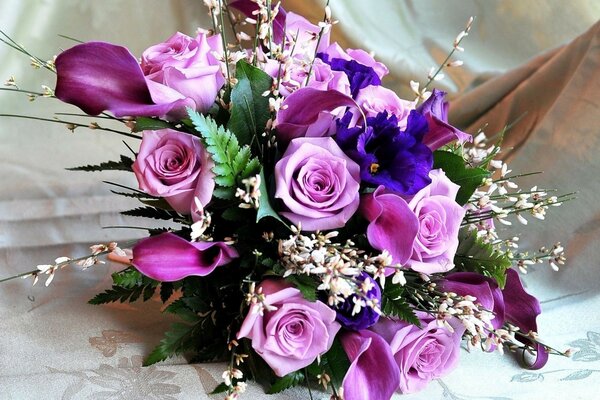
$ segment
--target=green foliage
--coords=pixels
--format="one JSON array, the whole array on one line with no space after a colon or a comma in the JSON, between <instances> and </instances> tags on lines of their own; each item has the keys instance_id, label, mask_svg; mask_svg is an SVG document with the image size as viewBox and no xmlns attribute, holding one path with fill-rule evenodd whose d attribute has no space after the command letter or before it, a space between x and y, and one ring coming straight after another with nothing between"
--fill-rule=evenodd
<instances>
[{"instance_id":1,"label":"green foliage","mask_svg":"<svg viewBox=\"0 0 600 400\"><path fill-rule=\"evenodd\" d=\"M470 232L464 227L459 233L459 244L454 261L457 270L464 271L475 272L491 278L495 279L500 287L503 288L506 282L506 270L511 267L512 263L510 259L507 255L498 251L490 244L483 243L474 232Z\"/></svg>"},{"instance_id":2,"label":"green foliage","mask_svg":"<svg viewBox=\"0 0 600 400\"><path fill-rule=\"evenodd\" d=\"M334 340L332 346L328 352L321 356L321 365L328 373L331 379L332 385L337 388L341 387L344 378L351 364L338 336Z\"/></svg>"},{"instance_id":3,"label":"green foliage","mask_svg":"<svg viewBox=\"0 0 600 400\"><path fill-rule=\"evenodd\" d=\"M128 216L141 217L157 219L164 220L171 220L175 219L180 218L179 214L173 211L148 206L146 207L141 207L121 212L121 214Z\"/></svg>"},{"instance_id":4,"label":"green foliage","mask_svg":"<svg viewBox=\"0 0 600 400\"><path fill-rule=\"evenodd\" d=\"M89 165L71 168L67 168L67 170L72 171L78 171L93 172L111 170L132 171L133 160L127 156L121 155L119 161L110 161L106 162L96 165Z\"/></svg>"},{"instance_id":5,"label":"green foliage","mask_svg":"<svg viewBox=\"0 0 600 400\"><path fill-rule=\"evenodd\" d=\"M198 325L190 325L182 323L175 323L171 325L171 329L165 333L165 337L161 340L159 344L146 358L143 363L144 366L148 366L167 359L172 356L183 353L189 348L194 347L194 341L196 340L194 332Z\"/></svg>"},{"instance_id":6,"label":"green foliage","mask_svg":"<svg viewBox=\"0 0 600 400\"><path fill-rule=\"evenodd\" d=\"M112 288L105 291L97 295L89 301L89 304L97 305L114 302L136 302L140 297L145 301L149 300L154 294L159 283L142 275L136 270L132 268L128 269L118 272L112 274L113 284Z\"/></svg>"},{"instance_id":7,"label":"green foliage","mask_svg":"<svg viewBox=\"0 0 600 400\"><path fill-rule=\"evenodd\" d=\"M260 175L261 180L259 189L260 191L260 202L259 207L257 213L256 221L257 223L262 219L266 217L271 217L275 219L283 224L287 226L287 225L281 218L277 213L272 206L270 202L268 187L268 183L263 170L261 170Z\"/></svg>"},{"instance_id":8,"label":"green foliage","mask_svg":"<svg viewBox=\"0 0 600 400\"><path fill-rule=\"evenodd\" d=\"M143 280L143 276L140 272L133 268L128 268L118 272L116 272L111 275L114 285L119 286L126 288L132 288L136 286L142 285Z\"/></svg>"},{"instance_id":9,"label":"green foliage","mask_svg":"<svg viewBox=\"0 0 600 400\"><path fill-rule=\"evenodd\" d=\"M242 60L236 64L236 74L237 82L233 88L231 94L231 116L227 126L230 131L234 132L242 145L248 145L252 143L253 139L259 137L265 130L267 121L270 117L269 104L269 97L262 95L271 89L272 85L272 78L266 73L260 69L248 64L246 61Z\"/></svg>"},{"instance_id":10,"label":"green foliage","mask_svg":"<svg viewBox=\"0 0 600 400\"><path fill-rule=\"evenodd\" d=\"M307 300L313 302L317 300L317 288L319 284L317 281L310 276L306 275L289 275L285 280L291 283L298 289L299 289L303 297Z\"/></svg>"},{"instance_id":11,"label":"green foliage","mask_svg":"<svg viewBox=\"0 0 600 400\"><path fill-rule=\"evenodd\" d=\"M305 374L301 371L297 371L288 374L280 378L268 389L267 394L275 394L298 385L305 379Z\"/></svg>"},{"instance_id":12,"label":"green foliage","mask_svg":"<svg viewBox=\"0 0 600 400\"><path fill-rule=\"evenodd\" d=\"M169 282L162 282L160 285L160 297L162 302L165 303L170 299L174 292L175 286L173 283Z\"/></svg>"},{"instance_id":13,"label":"green foliage","mask_svg":"<svg viewBox=\"0 0 600 400\"><path fill-rule=\"evenodd\" d=\"M388 283L382 292L382 311L385 315L399 318L404 321L413 325L420 326L420 322L411 306L403 296L404 292L404 288L402 286L388 282Z\"/></svg>"},{"instance_id":14,"label":"green foliage","mask_svg":"<svg viewBox=\"0 0 600 400\"><path fill-rule=\"evenodd\" d=\"M226 392L229 388L230 387L223 382L222 382L211 392L209 393L212 395Z\"/></svg>"},{"instance_id":15,"label":"green foliage","mask_svg":"<svg viewBox=\"0 0 600 400\"><path fill-rule=\"evenodd\" d=\"M434 151L434 169L441 168L450 180L461 187L457 195L456 200L458 204L463 205L467 202L476 189L482 184L484 179L490 176L489 171L481 168L470 168L466 166L462 157L447 151Z\"/></svg>"},{"instance_id":16,"label":"green foliage","mask_svg":"<svg viewBox=\"0 0 600 400\"><path fill-rule=\"evenodd\" d=\"M173 129L173 126L167 122L156 118L142 117L137 117L135 122L135 126L132 132L141 132L147 130L157 130L169 128Z\"/></svg>"},{"instance_id":17,"label":"green foliage","mask_svg":"<svg viewBox=\"0 0 600 400\"><path fill-rule=\"evenodd\" d=\"M242 179L248 178L258 173L260 169L260 162L255 158L251 158L251 151L248 145L240 147L238 139L231 131L227 130L222 126L218 126L212 118L204 116L188 108L188 113L196 129L201 135L206 145L206 148L215 164L213 171L215 174L215 181L218 186L227 190L218 191L218 197L230 200L234 198L234 188L241 183Z\"/></svg>"}]
</instances>

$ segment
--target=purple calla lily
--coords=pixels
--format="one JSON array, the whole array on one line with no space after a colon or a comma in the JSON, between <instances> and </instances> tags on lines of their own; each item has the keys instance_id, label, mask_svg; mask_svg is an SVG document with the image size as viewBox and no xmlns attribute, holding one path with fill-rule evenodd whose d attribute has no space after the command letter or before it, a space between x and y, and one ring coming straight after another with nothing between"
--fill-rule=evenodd
<instances>
[{"instance_id":1,"label":"purple calla lily","mask_svg":"<svg viewBox=\"0 0 600 400\"><path fill-rule=\"evenodd\" d=\"M350 106L358 107L354 100L348 96L336 91L323 91L308 87L304 87L294 92L285 99L280 110L277 115L276 123L278 140L285 144L289 143L292 139L300 137L317 137L330 136L335 130L336 124L334 120L335 116L330 112L340 107Z\"/></svg>"},{"instance_id":2,"label":"purple calla lily","mask_svg":"<svg viewBox=\"0 0 600 400\"><path fill-rule=\"evenodd\" d=\"M280 5L278 13L273 21L273 37L274 43L279 44L282 42L285 31L286 21L286 11ZM234 8L238 10L242 13L247 17L252 18L256 18L256 15L252 12L258 11L259 7L257 3L253 1L249 0L236 0L229 3L229 6ZM275 2L272 5L273 8L275 6Z\"/></svg>"},{"instance_id":3,"label":"purple calla lily","mask_svg":"<svg viewBox=\"0 0 600 400\"><path fill-rule=\"evenodd\" d=\"M376 400L389 400L400 385L400 371L392 353L390 346L383 338L374 332L366 330L356 332L346 332L340 336L342 345L351 362L350 366L343 380L344 400L361 400L365 399Z\"/></svg>"},{"instance_id":4,"label":"purple calla lily","mask_svg":"<svg viewBox=\"0 0 600 400\"><path fill-rule=\"evenodd\" d=\"M507 322L519 327L521 332L525 335L531 331L537 332L537 325L536 318L541 312L541 307L539 301L525 291L521 282L517 271L510 269L507 272L507 277L506 284L502 292L504 297L505 307L505 318ZM536 349L536 357L532 364L526 364L529 369L539 369L543 367L548 360L548 354L543 345L536 343L531 343ZM528 342L526 339L519 339L523 341Z\"/></svg>"},{"instance_id":5,"label":"purple calla lily","mask_svg":"<svg viewBox=\"0 0 600 400\"><path fill-rule=\"evenodd\" d=\"M160 104L154 102L146 79L137 60L127 48L103 42L90 42L77 45L61 53L57 58L55 63L57 72L56 97L64 102L78 106L87 114L96 115L104 111L110 111L116 116L163 116L169 114L172 110L195 106L192 99L181 98Z\"/></svg>"},{"instance_id":6,"label":"purple calla lily","mask_svg":"<svg viewBox=\"0 0 600 400\"><path fill-rule=\"evenodd\" d=\"M473 141L471 135L461 131L448 123L448 112L449 104L444 100L445 92L434 89L431 95L417 110L426 117L429 126L429 130L423 139L423 143L428 146L431 150L435 150L457 139L460 143Z\"/></svg>"},{"instance_id":7,"label":"purple calla lily","mask_svg":"<svg viewBox=\"0 0 600 400\"><path fill-rule=\"evenodd\" d=\"M405 264L411 256L414 242L419 229L419 221L404 199L395 193L386 193L384 186L379 186L373 193L362 196L360 208L361 212L369 222L367 230L367 237L371 246L379 250L387 250L392 257L393 264ZM394 269L388 267L387 274L393 273Z\"/></svg>"},{"instance_id":8,"label":"purple calla lily","mask_svg":"<svg viewBox=\"0 0 600 400\"><path fill-rule=\"evenodd\" d=\"M164 233L159 235L150 237L142 240L133 247L133 256L132 263L136 269L146 276L159 281L168 282L176 281L192 275L199 276L205 276L211 273L217 267L227 264L238 257L237 250L223 242L190 242L172 233Z\"/></svg>"},{"instance_id":9,"label":"purple calla lily","mask_svg":"<svg viewBox=\"0 0 600 400\"><path fill-rule=\"evenodd\" d=\"M494 279L472 272L459 272L446 275L443 279L437 282L439 288L443 291L456 293L462 296L470 295L476 297L476 302L481 304L484 308L493 312L495 316L491 322L494 329L498 329L504 324L505 306L502 292Z\"/></svg>"}]
</instances>

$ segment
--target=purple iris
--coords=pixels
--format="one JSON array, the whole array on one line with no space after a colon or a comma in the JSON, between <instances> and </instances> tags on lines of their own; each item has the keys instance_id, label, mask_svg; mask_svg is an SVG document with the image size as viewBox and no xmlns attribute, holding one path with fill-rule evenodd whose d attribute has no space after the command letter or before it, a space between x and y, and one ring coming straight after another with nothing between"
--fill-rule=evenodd
<instances>
[{"instance_id":1,"label":"purple iris","mask_svg":"<svg viewBox=\"0 0 600 400\"><path fill-rule=\"evenodd\" d=\"M433 165L433 153L422 141L425 134L428 130L428 124L426 118L417 111L413 110L409 115L406 128L403 132L398 126L398 118L383 111L374 117L367 117L366 122L366 129L361 126L351 126L353 114L348 111L337 123L336 141L349 157L356 161L361 166L361 181L374 186L382 185L387 189L402 195L413 195L431 182L429 173Z\"/></svg>"},{"instance_id":2,"label":"purple iris","mask_svg":"<svg viewBox=\"0 0 600 400\"><path fill-rule=\"evenodd\" d=\"M351 93L353 98L357 97L359 91L364 88L371 85L377 86L381 85L381 80L373 68L364 65L354 60L347 60L340 58L330 58L328 54L324 53L318 53L316 56L329 65L333 71L340 71L345 73L348 77L350 84Z\"/></svg>"},{"instance_id":3,"label":"purple iris","mask_svg":"<svg viewBox=\"0 0 600 400\"><path fill-rule=\"evenodd\" d=\"M344 328L359 331L373 326L379 320L379 315L371 306L363 306L357 314L351 315L355 304L356 295L352 295L346 299L344 303L336 308L338 322L340 322ZM366 300L371 300L376 299L379 305L381 301L381 290L375 281L369 275L363 272L356 278L363 283L365 280L370 281L373 287L365 294Z\"/></svg>"}]
</instances>

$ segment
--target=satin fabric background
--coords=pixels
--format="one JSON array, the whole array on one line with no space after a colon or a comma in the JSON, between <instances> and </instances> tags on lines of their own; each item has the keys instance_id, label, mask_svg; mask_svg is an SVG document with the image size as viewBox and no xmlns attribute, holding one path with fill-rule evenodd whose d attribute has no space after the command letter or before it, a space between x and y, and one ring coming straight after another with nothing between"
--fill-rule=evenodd
<instances>
[{"instance_id":1,"label":"satin fabric background","mask_svg":"<svg viewBox=\"0 0 600 400\"><path fill-rule=\"evenodd\" d=\"M522 246L534 248L564 240L570 265L555 274L543 265L535 267L525 279L532 292L541 299L544 312L539 321L544 340L561 348L572 346L576 354L572 359L552 358L543 371L522 371L509 356L464 353L459 367L447 378L433 383L422 393L402 397L407 399L524 398L593 398L600 376L600 321L595 310L600 305L597 243L600 239L600 187L597 175L600 125L598 64L600 3L592 1L486 1L331 1L334 16L341 21L334 37L344 46L371 49L393 72L383 83L407 97L409 79L424 81L429 68L442 60L469 16L477 16L472 33L465 41L464 68L449 70L438 86L452 93L451 118L472 133L485 124L490 134L522 117L507 136L505 156L514 172L546 171L525 184L559 188L563 192L580 191L578 199L549 214L546 224L531 222L531 228L523 227ZM129 305L90 306L84 302L110 285L109 273L120 268L111 264L82 272L76 269L60 271L50 289L20 280L1 285L0 397L11 399L62 398L66 399L101 398L139 399L202 398L219 382L224 365L218 364L188 366L181 357L147 369L140 368L141 357L149 352L173 320L160 314L158 301ZM100 228L118 224L152 225L153 221L127 220L117 213L137 204L111 194L101 179L136 185L131 174L67 172L63 168L106 161L128 151L119 137L105 132L77 129L74 135L58 124L0 118L0 277L19 273L63 255L85 254L87 244L140 237L142 231ZM202 1L106 0L101 2L66 0L1 0L0 27L33 53L48 58L74 43L55 35L62 34L82 40L102 40L123 44L138 56L148 46L162 41L178 30L192 35L198 26L211 26ZM27 67L28 59L4 46L0 47L0 79L14 75L20 87L37 91L41 83L54 87L53 75ZM78 110L44 98L29 104L25 96L0 91L0 112L52 117L53 112ZM314 21L322 18L322 8L312 1L284 1L285 8L298 11ZM270 398L306 398L304 391L294 390ZM252 384L245 398L268 398Z\"/></svg>"}]
</instances>

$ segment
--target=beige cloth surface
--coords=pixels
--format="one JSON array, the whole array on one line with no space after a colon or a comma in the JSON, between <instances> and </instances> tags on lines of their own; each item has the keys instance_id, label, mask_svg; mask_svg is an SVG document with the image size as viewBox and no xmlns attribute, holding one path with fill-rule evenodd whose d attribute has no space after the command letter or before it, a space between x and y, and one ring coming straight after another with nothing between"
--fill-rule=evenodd
<instances>
[{"instance_id":1,"label":"beige cloth surface","mask_svg":"<svg viewBox=\"0 0 600 400\"><path fill-rule=\"evenodd\" d=\"M595 399L600 381L600 341L598 244L600 240L600 181L596 173L600 165L599 28L597 24L569 46L546 53L456 99L451 117L473 131L487 122L489 134L527 113L507 136L507 142L516 149L506 153L515 171L545 170L545 174L530 180L544 187L556 187L565 192L580 190L579 199L550 214L546 223L533 222L523 228L522 246L534 248L564 240L570 265L557 274L536 266L526 278L527 286L541 299L544 312L538 321L543 339L561 349L573 345L575 354L572 359L552 357L544 370L531 372L520 369L509 356L464 352L460 365L448 378L432 383L423 393L401 397L407 399ZM220 380L223 364L187 365L183 359L174 359L150 368L140 368L141 359L158 342L172 320L160 313L160 302L90 306L85 301L110 286L109 273L120 267L110 264L83 272L76 269L60 271L50 288L19 280L0 285L0 399L202 399ZM122 219L117 213L133 204L112 195L100 180L132 181L127 174L91 174L68 172L63 168L116 158L125 149L119 138L98 132L77 131L72 135L62 127L22 120L0 119L0 277L21 272L62 255L84 255L88 244L114 239L123 240L141 234L136 231L102 230L100 226L141 222ZM502 72L585 31L599 16L597 1L569 2L569 7L559 7L563 2L514 1L508 2L380 2L389 8L365 6L368 2L331 2L341 21L346 43L360 43L379 54L397 76L386 83L399 87L432 65L469 15L479 16L467 47L467 68L450 76L446 87L459 92L488 72ZM177 29L191 34L197 25L208 25L199 0L161 1L142 0L87 2L72 0L3 0L0 4L0 26L38 55L51 56L56 48L70 46L70 42L53 35L58 32L84 40L100 39L127 44L136 55L149 45L165 39ZM52 76L25 68L27 60L0 46L0 79L13 74L24 88L35 89L39 83L53 84ZM66 108L43 98L30 105L25 98L0 91L0 112L49 116ZM307 399L305 391L293 390L268 397L254 384L244 398ZM295 8L308 7L309 1L296 1ZM423 44L435 44L421 51Z\"/></svg>"}]
</instances>

